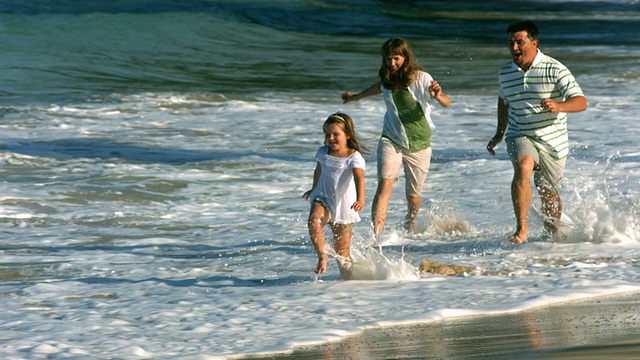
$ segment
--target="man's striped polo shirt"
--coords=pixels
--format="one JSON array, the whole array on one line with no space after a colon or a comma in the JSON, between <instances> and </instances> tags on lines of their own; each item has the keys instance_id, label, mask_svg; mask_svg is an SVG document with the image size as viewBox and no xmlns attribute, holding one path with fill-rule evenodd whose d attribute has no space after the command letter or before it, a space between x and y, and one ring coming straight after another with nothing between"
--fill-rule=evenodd
<instances>
[{"instance_id":1,"label":"man's striped polo shirt","mask_svg":"<svg viewBox=\"0 0 640 360\"><path fill-rule=\"evenodd\" d=\"M583 92L571 72L562 63L538 50L537 54L530 68L525 72L512 61L501 68L498 74L500 89L500 96L509 107L509 117L508 126L505 137L510 138L525 136L530 139L539 150L548 154L553 158L558 159L565 158L568 154L569 148L567 122L567 113L552 113L541 106L541 100L548 98L561 102L576 96L583 96Z\"/></svg>"}]
</instances>

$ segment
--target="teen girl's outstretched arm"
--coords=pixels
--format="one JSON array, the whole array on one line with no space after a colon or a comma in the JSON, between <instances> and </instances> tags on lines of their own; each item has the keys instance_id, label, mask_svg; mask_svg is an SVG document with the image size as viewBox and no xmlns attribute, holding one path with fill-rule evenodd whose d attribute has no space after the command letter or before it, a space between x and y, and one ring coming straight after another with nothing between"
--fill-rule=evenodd
<instances>
[{"instance_id":1,"label":"teen girl's outstretched arm","mask_svg":"<svg viewBox=\"0 0 640 360\"><path fill-rule=\"evenodd\" d=\"M308 200L310 196L313 191L317 187L318 183L321 173L321 164L318 162L314 171L313 184L311 190L306 191L303 195L304 199Z\"/></svg>"},{"instance_id":2,"label":"teen girl's outstretched arm","mask_svg":"<svg viewBox=\"0 0 640 360\"><path fill-rule=\"evenodd\" d=\"M361 168L354 168L353 171L354 180L356 185L356 189L357 199L351 207L354 210L358 212L364 210L365 196L365 189L364 170Z\"/></svg>"},{"instance_id":3,"label":"teen girl's outstretched arm","mask_svg":"<svg viewBox=\"0 0 640 360\"><path fill-rule=\"evenodd\" d=\"M353 101L357 101L363 98L370 96L377 95L383 93L380 87L380 83L375 83L366 89L357 94L350 92L346 92L342 94L342 99L344 103Z\"/></svg>"}]
</instances>

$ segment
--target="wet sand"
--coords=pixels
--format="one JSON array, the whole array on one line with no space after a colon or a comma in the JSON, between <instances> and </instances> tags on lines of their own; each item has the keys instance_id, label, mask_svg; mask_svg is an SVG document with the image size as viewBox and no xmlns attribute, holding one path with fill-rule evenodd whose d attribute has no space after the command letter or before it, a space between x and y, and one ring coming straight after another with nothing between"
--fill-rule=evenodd
<instances>
[{"instance_id":1,"label":"wet sand","mask_svg":"<svg viewBox=\"0 0 640 360\"><path fill-rule=\"evenodd\" d=\"M397 359L579 359L640 359L640 292L610 297L601 297L589 300L565 303L509 314L455 318L426 324L388 327L365 330L362 334L345 338L341 341L314 346L297 348L291 353L246 357L242 359L275 359L279 360L306 359L352 359L356 360Z\"/></svg>"}]
</instances>

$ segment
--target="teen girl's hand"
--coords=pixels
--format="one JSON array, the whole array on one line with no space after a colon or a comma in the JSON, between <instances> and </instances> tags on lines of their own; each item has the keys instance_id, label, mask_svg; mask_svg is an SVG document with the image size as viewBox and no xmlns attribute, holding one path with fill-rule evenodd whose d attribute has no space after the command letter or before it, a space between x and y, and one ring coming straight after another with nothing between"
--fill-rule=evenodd
<instances>
[{"instance_id":1,"label":"teen girl's hand","mask_svg":"<svg viewBox=\"0 0 640 360\"><path fill-rule=\"evenodd\" d=\"M344 103L353 101L357 101L370 96L382 94L382 90L379 83L375 83L369 87L361 92L356 94L349 92L344 92L341 97Z\"/></svg>"},{"instance_id":2,"label":"teen girl's hand","mask_svg":"<svg viewBox=\"0 0 640 360\"><path fill-rule=\"evenodd\" d=\"M357 99L354 99L355 95L351 92L344 92L341 97L344 103L346 103L350 101L354 101Z\"/></svg>"},{"instance_id":3,"label":"teen girl's hand","mask_svg":"<svg viewBox=\"0 0 640 360\"><path fill-rule=\"evenodd\" d=\"M445 107L449 107L451 103L451 102L448 96L444 94L441 87L437 81L433 79L429 87L429 92L432 98L439 102L441 106Z\"/></svg>"},{"instance_id":4,"label":"teen girl's hand","mask_svg":"<svg viewBox=\"0 0 640 360\"><path fill-rule=\"evenodd\" d=\"M443 95L442 89L438 82L435 80L433 80L430 85L429 88L429 92L432 98L436 99L441 98L439 97Z\"/></svg>"},{"instance_id":5,"label":"teen girl's hand","mask_svg":"<svg viewBox=\"0 0 640 360\"><path fill-rule=\"evenodd\" d=\"M351 210L352 209L358 212L362 211L364 208L364 203L362 202L357 201L351 206Z\"/></svg>"}]
</instances>

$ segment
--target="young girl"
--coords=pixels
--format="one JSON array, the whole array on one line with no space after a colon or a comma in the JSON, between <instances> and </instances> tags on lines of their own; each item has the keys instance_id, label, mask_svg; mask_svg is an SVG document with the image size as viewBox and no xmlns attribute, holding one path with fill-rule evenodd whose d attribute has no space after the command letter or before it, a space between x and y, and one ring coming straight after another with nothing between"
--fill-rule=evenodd
<instances>
[{"instance_id":1,"label":"young girl","mask_svg":"<svg viewBox=\"0 0 640 360\"><path fill-rule=\"evenodd\" d=\"M387 110L377 152L377 161L378 185L372 206L372 219L375 236L379 236L382 232L386 218L388 204L393 184L401 165L403 165L406 179L405 192L408 208L405 224L405 230L413 231L421 204L421 192L430 166L431 152L430 136L433 125L430 116L431 108L427 100L432 99L444 107L449 107L451 102L448 96L444 94L440 86L415 60L409 44L402 38L391 38L384 43L381 49L382 63L379 73L380 81L357 94L346 92L341 95L344 102L356 101L369 96L383 94Z\"/></svg>"},{"instance_id":2,"label":"young girl","mask_svg":"<svg viewBox=\"0 0 640 360\"><path fill-rule=\"evenodd\" d=\"M335 251L338 256L338 263L343 279L349 279L351 263L350 246L352 224L361 220L358 213L364 208L365 194L365 186L364 177L365 161L361 153L368 151L357 141L353 121L349 115L338 112L329 116L322 127L325 135L324 145L317 150L315 156L317 163L314 173L312 189L304 193L303 198L312 200L308 223L309 235L319 258L315 273L322 274L326 272L328 259L325 247L324 226L330 224L332 232Z\"/></svg>"}]
</instances>

